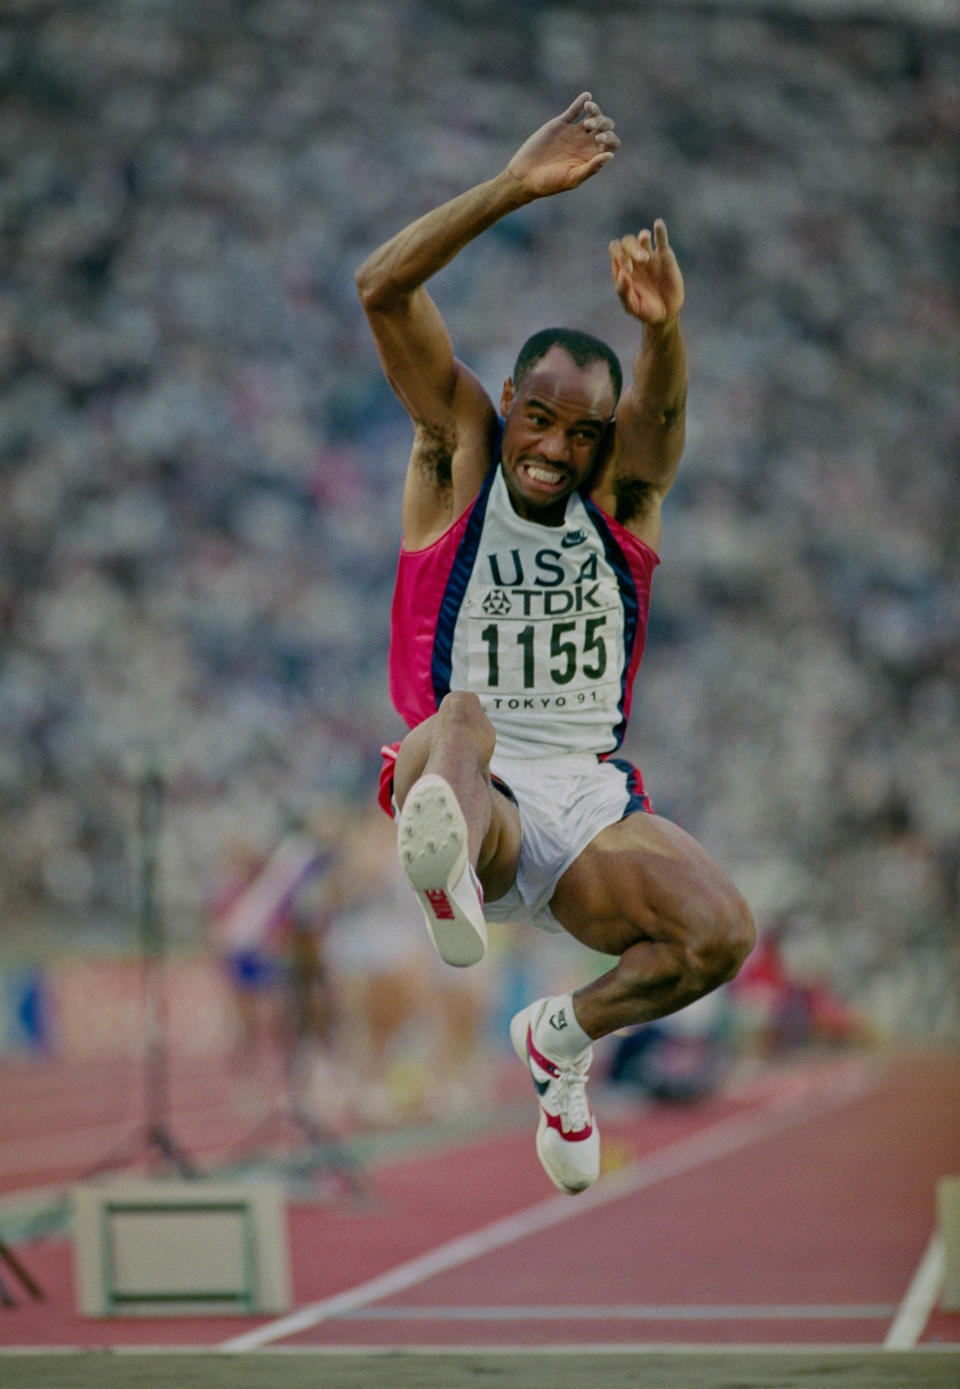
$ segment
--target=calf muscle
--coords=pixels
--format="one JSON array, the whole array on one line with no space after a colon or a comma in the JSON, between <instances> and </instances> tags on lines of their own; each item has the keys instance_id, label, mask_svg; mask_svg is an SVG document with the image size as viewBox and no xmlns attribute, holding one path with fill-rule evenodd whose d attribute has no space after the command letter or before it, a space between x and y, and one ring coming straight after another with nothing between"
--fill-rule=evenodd
<instances>
[{"instance_id":1,"label":"calf muscle","mask_svg":"<svg viewBox=\"0 0 960 1389\"><path fill-rule=\"evenodd\" d=\"M602 832L561 879L552 904L553 912L574 937L594 950L619 957L616 967L574 994L576 1016L584 1030L594 1037L673 1013L733 977L755 942L752 918L744 900L705 851L680 829L659 817L637 814Z\"/></svg>"}]
</instances>

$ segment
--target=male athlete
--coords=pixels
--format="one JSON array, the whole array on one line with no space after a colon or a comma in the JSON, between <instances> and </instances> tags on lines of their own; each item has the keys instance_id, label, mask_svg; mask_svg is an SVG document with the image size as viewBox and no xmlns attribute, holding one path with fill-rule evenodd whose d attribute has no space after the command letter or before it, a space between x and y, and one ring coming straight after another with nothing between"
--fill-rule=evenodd
<instances>
[{"instance_id":1,"label":"male athlete","mask_svg":"<svg viewBox=\"0 0 960 1389\"><path fill-rule=\"evenodd\" d=\"M383 802L398 818L399 855L441 957L452 965L473 965L486 950L485 917L565 930L593 950L619 958L610 972L570 994L535 1001L512 1019L511 1040L539 1093L538 1155L554 1185L571 1194L591 1186L599 1172L599 1134L585 1091L592 1040L680 1009L734 975L754 942L753 924L743 899L695 840L650 810L638 770L614 756L625 732L634 677L642 654L652 574L658 562L663 499L674 479L684 443L686 364L680 325L684 284L663 223L609 244L614 286L624 309L642 324L642 339L625 392L617 358L606 345L585 333L549 328L526 343L496 409L476 376L455 357L447 329L424 283L485 229L534 199L572 191L611 162L620 143L611 120L586 92L529 138L498 175L429 212L381 246L356 273L358 289L386 376L413 421L414 437L402 504L402 546L392 615L391 694L410 731L401 744L385 749Z\"/></svg>"}]
</instances>

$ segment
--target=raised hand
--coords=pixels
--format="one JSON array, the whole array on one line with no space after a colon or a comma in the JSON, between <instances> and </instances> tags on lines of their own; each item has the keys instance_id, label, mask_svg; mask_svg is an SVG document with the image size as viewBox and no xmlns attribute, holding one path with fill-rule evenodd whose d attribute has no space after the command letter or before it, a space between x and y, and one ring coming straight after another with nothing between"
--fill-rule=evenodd
<instances>
[{"instance_id":1,"label":"raised hand","mask_svg":"<svg viewBox=\"0 0 960 1389\"><path fill-rule=\"evenodd\" d=\"M530 136L508 163L507 171L521 183L530 196L544 196L574 189L609 162L621 142L614 132L614 121L604 114L588 92L580 94L564 113L548 122Z\"/></svg>"},{"instance_id":2,"label":"raised hand","mask_svg":"<svg viewBox=\"0 0 960 1389\"><path fill-rule=\"evenodd\" d=\"M654 221L653 236L647 228L636 234L629 234L610 243L611 268L617 293L626 311L643 322L652 325L662 324L678 315L684 299L683 279L675 256L669 244L666 225L661 218Z\"/></svg>"}]
</instances>

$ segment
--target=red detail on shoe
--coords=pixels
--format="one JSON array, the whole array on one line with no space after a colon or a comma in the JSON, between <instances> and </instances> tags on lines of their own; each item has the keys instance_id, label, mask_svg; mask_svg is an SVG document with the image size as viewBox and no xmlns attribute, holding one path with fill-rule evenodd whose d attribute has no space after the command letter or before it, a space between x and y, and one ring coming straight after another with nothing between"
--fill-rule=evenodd
<instances>
[{"instance_id":1,"label":"red detail on shoe","mask_svg":"<svg viewBox=\"0 0 960 1389\"><path fill-rule=\"evenodd\" d=\"M555 1078L559 1077L560 1073L559 1067L540 1052L536 1047L533 1041L532 1025L528 1024L527 1045L528 1056L542 1069Z\"/></svg>"},{"instance_id":2,"label":"red detail on shoe","mask_svg":"<svg viewBox=\"0 0 960 1389\"><path fill-rule=\"evenodd\" d=\"M589 1138L593 1132L593 1125L589 1124L585 1128L568 1131L563 1128L560 1116L551 1114L544 1110L543 1111L547 1124L557 1130L563 1139L570 1142L579 1142Z\"/></svg>"},{"instance_id":3,"label":"red detail on shoe","mask_svg":"<svg viewBox=\"0 0 960 1389\"><path fill-rule=\"evenodd\" d=\"M443 889L427 889L424 893L436 918L442 920L454 920L455 913L446 893Z\"/></svg>"}]
</instances>

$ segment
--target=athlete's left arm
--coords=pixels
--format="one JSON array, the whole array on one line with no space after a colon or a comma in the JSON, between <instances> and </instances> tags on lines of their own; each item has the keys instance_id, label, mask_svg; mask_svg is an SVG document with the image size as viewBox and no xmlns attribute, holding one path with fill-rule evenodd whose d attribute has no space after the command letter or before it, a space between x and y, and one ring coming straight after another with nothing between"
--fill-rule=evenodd
<instances>
[{"instance_id":1,"label":"athlete's left arm","mask_svg":"<svg viewBox=\"0 0 960 1389\"><path fill-rule=\"evenodd\" d=\"M669 242L665 223L658 218L653 228L612 242L609 249L614 283L624 309L642 324L642 343L633 363L632 380L617 406L613 443L602 487L617 519L657 550L660 539L660 505L675 478L684 446L687 385L686 353L679 317L684 297L683 278Z\"/></svg>"}]
</instances>

